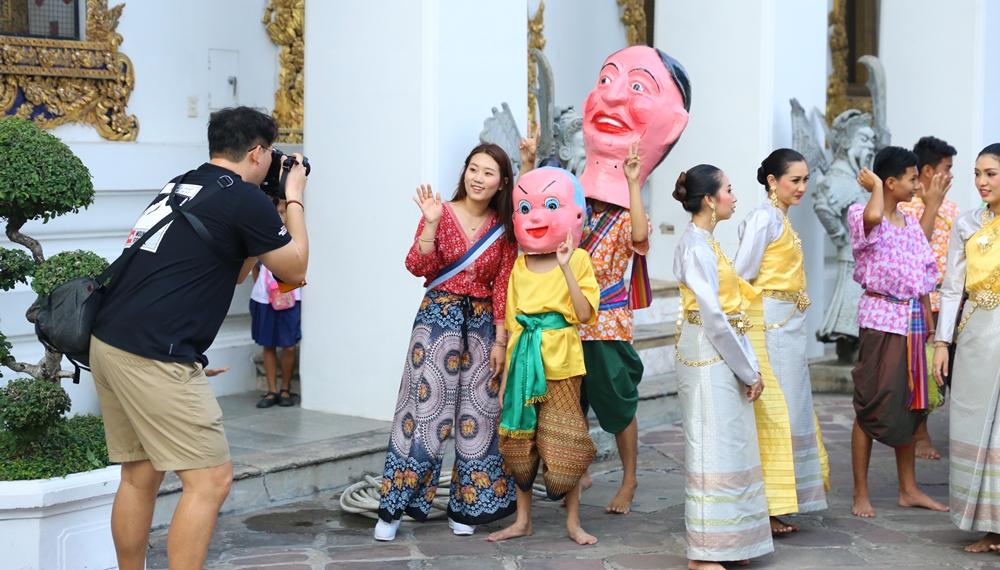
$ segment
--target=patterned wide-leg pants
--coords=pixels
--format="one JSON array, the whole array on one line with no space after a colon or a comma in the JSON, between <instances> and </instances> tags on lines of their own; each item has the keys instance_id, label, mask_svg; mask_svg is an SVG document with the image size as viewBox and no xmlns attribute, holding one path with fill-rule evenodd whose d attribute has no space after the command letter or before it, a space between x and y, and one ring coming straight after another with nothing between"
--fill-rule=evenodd
<instances>
[{"instance_id":1,"label":"patterned wide-leg pants","mask_svg":"<svg viewBox=\"0 0 1000 570\"><path fill-rule=\"evenodd\" d=\"M498 427L500 416L499 379L493 379L489 369L489 354L496 336L491 302L432 290L424 299L415 321L395 412L382 481L379 517L387 522L401 518L404 513L419 521L426 520L435 498L448 439L454 434L456 458L449 495L448 516L457 522L470 525L484 524L508 516L516 510L516 491L508 478L498 446Z\"/></svg>"}]
</instances>

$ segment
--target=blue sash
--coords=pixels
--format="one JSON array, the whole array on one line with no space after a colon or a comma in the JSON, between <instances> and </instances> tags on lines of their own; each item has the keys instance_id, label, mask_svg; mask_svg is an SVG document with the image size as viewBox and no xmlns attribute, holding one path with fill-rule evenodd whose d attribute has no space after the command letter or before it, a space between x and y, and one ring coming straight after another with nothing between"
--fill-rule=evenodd
<instances>
[{"instance_id":1,"label":"blue sash","mask_svg":"<svg viewBox=\"0 0 1000 570\"><path fill-rule=\"evenodd\" d=\"M441 270L438 275L427 287L427 292L458 274L468 267L480 256L495 242L503 235L505 229L503 224L498 221L489 231L485 234L461 257Z\"/></svg>"}]
</instances>

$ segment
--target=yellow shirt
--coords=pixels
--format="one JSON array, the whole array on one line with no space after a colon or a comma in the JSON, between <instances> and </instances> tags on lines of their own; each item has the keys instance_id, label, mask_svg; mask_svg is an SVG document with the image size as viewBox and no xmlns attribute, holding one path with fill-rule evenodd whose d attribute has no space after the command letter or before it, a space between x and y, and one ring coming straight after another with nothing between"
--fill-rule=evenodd
<instances>
[{"instance_id":1,"label":"yellow shirt","mask_svg":"<svg viewBox=\"0 0 1000 570\"><path fill-rule=\"evenodd\" d=\"M804 259L798 236L792 229L790 224L786 221L783 232L780 238L769 244L765 251L757 277L753 280L753 285L760 289L774 290L792 293L799 293L805 289L805 280Z\"/></svg>"},{"instance_id":2,"label":"yellow shirt","mask_svg":"<svg viewBox=\"0 0 1000 570\"><path fill-rule=\"evenodd\" d=\"M743 312L749 304L758 294L755 288L738 276L730 261L717 245L717 242L710 242L715 250L718 260L719 299L722 310L726 315L734 315ZM699 309L694 293L687 287L682 284L678 286L681 294L684 311L698 311Z\"/></svg>"},{"instance_id":3,"label":"yellow shirt","mask_svg":"<svg viewBox=\"0 0 1000 570\"><path fill-rule=\"evenodd\" d=\"M546 379L558 380L585 375L586 371L583 358L582 343L576 325L581 324L574 310L565 276L558 266L545 273L534 273L527 268L524 253L516 261L510 275L508 288L505 327L510 333L507 348L507 365L509 369L511 355L523 328L516 320L516 315L558 312L573 326L561 329L543 331L541 349ZM584 249L576 249L571 256L569 266L581 290L591 305L591 318L585 324L594 324L597 320L597 310L600 298L600 291L589 254Z\"/></svg>"},{"instance_id":4,"label":"yellow shirt","mask_svg":"<svg viewBox=\"0 0 1000 570\"><path fill-rule=\"evenodd\" d=\"M1000 242L1000 217L994 217L970 237L965 246L966 258L966 273L965 288L970 291L978 292L991 291L995 293L1000 293L1000 280L994 279L994 275L1000 265L1000 246L993 245L993 242ZM991 245L983 251L979 248L981 243Z\"/></svg>"}]
</instances>

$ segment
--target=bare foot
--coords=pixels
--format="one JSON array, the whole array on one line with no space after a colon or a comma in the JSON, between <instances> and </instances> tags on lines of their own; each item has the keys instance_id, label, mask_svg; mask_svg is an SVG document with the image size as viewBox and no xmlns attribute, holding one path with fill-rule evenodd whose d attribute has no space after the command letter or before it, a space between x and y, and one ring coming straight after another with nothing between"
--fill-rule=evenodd
<instances>
[{"instance_id":1,"label":"bare foot","mask_svg":"<svg viewBox=\"0 0 1000 570\"><path fill-rule=\"evenodd\" d=\"M516 521L511 525L504 529L490 534L486 539L487 541L496 542L521 537L531 536L532 532L531 522L530 520L525 523L521 523Z\"/></svg>"},{"instance_id":2,"label":"bare foot","mask_svg":"<svg viewBox=\"0 0 1000 570\"><path fill-rule=\"evenodd\" d=\"M581 496L583 491L585 491L590 488L593 484L593 479L589 472L590 471L585 471L579 482ZM565 498L563 498L559 504L564 507L566 506Z\"/></svg>"},{"instance_id":3,"label":"bare foot","mask_svg":"<svg viewBox=\"0 0 1000 570\"><path fill-rule=\"evenodd\" d=\"M946 512L950 510L948 506L943 505L935 501L925 494L918 491L910 493L900 493L898 501L898 505L902 507L920 507L935 511L939 511Z\"/></svg>"},{"instance_id":4,"label":"bare foot","mask_svg":"<svg viewBox=\"0 0 1000 570\"><path fill-rule=\"evenodd\" d=\"M852 509L852 515L865 518L872 518L876 516L875 511L870 502L867 496L865 497L855 497Z\"/></svg>"},{"instance_id":5,"label":"bare foot","mask_svg":"<svg viewBox=\"0 0 1000 570\"><path fill-rule=\"evenodd\" d=\"M940 460L940 454L933 446L930 438L923 438L916 441L915 455L919 458L931 460Z\"/></svg>"},{"instance_id":6,"label":"bare foot","mask_svg":"<svg viewBox=\"0 0 1000 570\"><path fill-rule=\"evenodd\" d=\"M623 480L622 485L616 495L606 508L606 513L628 514L632 503L637 485L637 481L627 482Z\"/></svg>"},{"instance_id":7,"label":"bare foot","mask_svg":"<svg viewBox=\"0 0 1000 570\"><path fill-rule=\"evenodd\" d=\"M688 566L688 570L725 570L725 567L718 563L717 562L705 561L690 560Z\"/></svg>"},{"instance_id":8,"label":"bare foot","mask_svg":"<svg viewBox=\"0 0 1000 570\"><path fill-rule=\"evenodd\" d=\"M1000 534L994 533L987 533L981 540L977 542L965 547L965 551L972 553L981 553L988 552L991 550L997 550L1000 545Z\"/></svg>"},{"instance_id":9,"label":"bare foot","mask_svg":"<svg viewBox=\"0 0 1000 570\"><path fill-rule=\"evenodd\" d=\"M568 534L570 538L580 545L593 545L598 543L598 539L584 531L579 525L572 528L567 525Z\"/></svg>"},{"instance_id":10,"label":"bare foot","mask_svg":"<svg viewBox=\"0 0 1000 570\"><path fill-rule=\"evenodd\" d=\"M770 519L770 526L772 534L784 534L798 531L799 527L794 525L790 525L780 521L777 517L771 516Z\"/></svg>"}]
</instances>

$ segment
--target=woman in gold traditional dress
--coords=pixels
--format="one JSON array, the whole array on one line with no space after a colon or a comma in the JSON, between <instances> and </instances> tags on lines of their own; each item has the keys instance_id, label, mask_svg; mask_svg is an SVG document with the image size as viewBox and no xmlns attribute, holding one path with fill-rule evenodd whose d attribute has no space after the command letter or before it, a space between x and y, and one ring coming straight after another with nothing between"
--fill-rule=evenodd
<instances>
[{"instance_id":1,"label":"woman in gold traditional dress","mask_svg":"<svg viewBox=\"0 0 1000 570\"><path fill-rule=\"evenodd\" d=\"M744 561L773 551L756 430L753 405L763 389L756 358L746 335L750 323L745 310L755 295L753 288L738 276L730 260L721 249L713 234L716 222L731 218L737 202L728 179L722 171L712 165L699 165L680 175L673 195L692 216L675 251L673 268L682 296L677 325L676 348L678 393L681 407L685 440L686 493L685 510L688 568L698 570L722 570L721 561Z\"/></svg>"},{"instance_id":2,"label":"woman in gold traditional dress","mask_svg":"<svg viewBox=\"0 0 1000 570\"><path fill-rule=\"evenodd\" d=\"M792 149L777 149L765 159L758 170L757 179L768 192L769 200L750 212L739 228L740 246L735 259L736 272L760 290L761 295L753 301L748 312L754 326L748 332L768 391L755 403L755 416L772 534L795 532L799 527L778 520L779 515L827 509L826 492L829 488L829 465L813 406L808 366L805 309L810 305L805 292L806 281L801 241L789 222L788 208L799 203L807 188L809 173L804 157Z\"/></svg>"},{"instance_id":3,"label":"woman in gold traditional dress","mask_svg":"<svg viewBox=\"0 0 1000 570\"><path fill-rule=\"evenodd\" d=\"M952 520L961 530L987 532L983 539L966 547L968 552L986 552L1000 549L1000 430L997 424L997 409L1000 398L1000 310L996 309L1000 302L1000 142L985 148L978 156L975 168L975 182L985 206L960 214L952 228L935 342L932 370L939 379L948 369L948 346L954 340L956 347L950 418L950 503ZM962 299L967 291L968 296L959 325L955 325Z\"/></svg>"}]
</instances>

